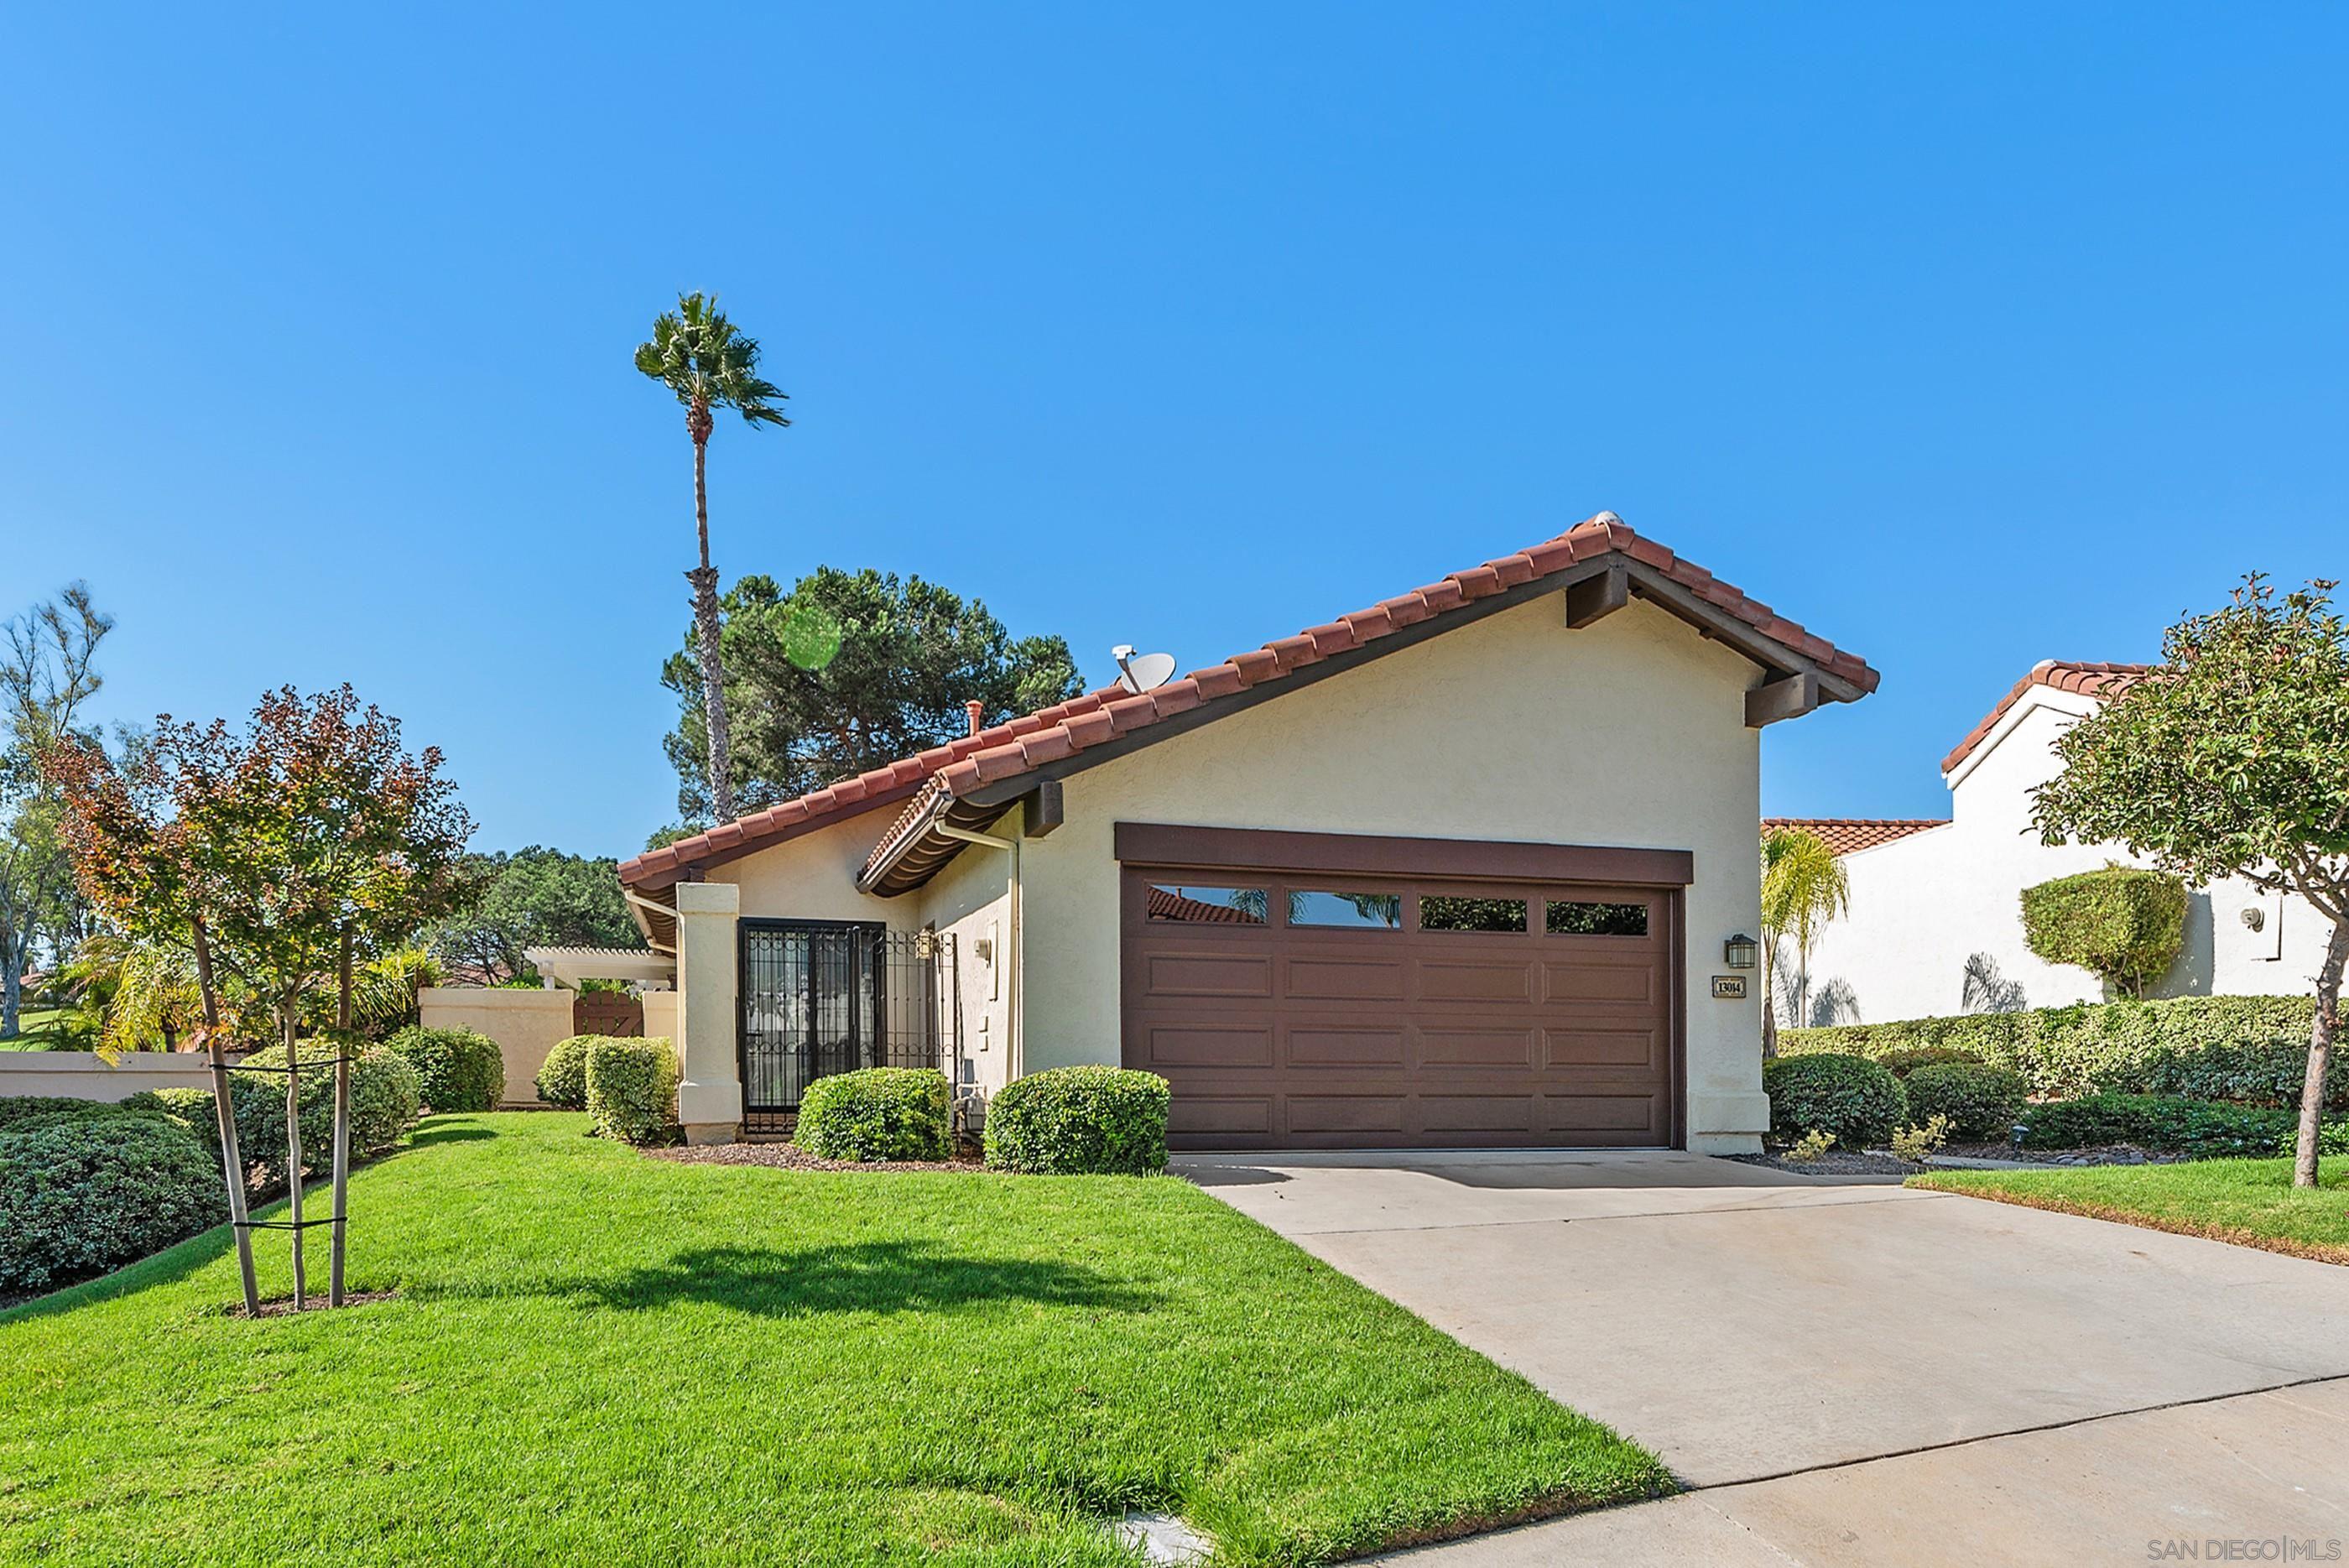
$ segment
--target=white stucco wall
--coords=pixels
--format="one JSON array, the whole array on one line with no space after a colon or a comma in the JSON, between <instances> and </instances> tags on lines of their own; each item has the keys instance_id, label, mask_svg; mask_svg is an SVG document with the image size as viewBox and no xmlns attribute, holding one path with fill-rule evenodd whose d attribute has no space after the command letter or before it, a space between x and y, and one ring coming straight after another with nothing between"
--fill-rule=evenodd
<instances>
[{"instance_id":1,"label":"white stucco wall","mask_svg":"<svg viewBox=\"0 0 2349 1568\"><path fill-rule=\"evenodd\" d=\"M2089 697L2034 687L1953 774L1951 823L1844 857L1851 888L1851 911L1827 928L1814 947L1810 967L1814 1023L1842 987L1851 1002L1831 1021L1879 1023L1968 1012L1964 979L1970 958L1985 954L2022 1006L2044 1007L2102 999L2101 982L2082 969L2046 963L2030 951L2023 938L2019 898L2023 887L2111 863L2145 864L2114 846L2044 846L2030 825L2031 790L2058 771L2053 748L2058 735L2095 706ZM2297 994L2309 992L2330 930L2303 900L2261 893L2238 879L2189 892L2186 949L2157 994ZM2263 929L2247 930L2240 916L2249 907L2261 910Z\"/></svg>"},{"instance_id":2,"label":"white stucco wall","mask_svg":"<svg viewBox=\"0 0 2349 1568\"><path fill-rule=\"evenodd\" d=\"M574 1033L575 992L564 989L431 987L419 990L419 1020L426 1028L472 1030L498 1043L502 1056L504 1078L502 1104L512 1106L543 1106L534 1079L554 1044Z\"/></svg>"},{"instance_id":3,"label":"white stucco wall","mask_svg":"<svg viewBox=\"0 0 2349 1568\"><path fill-rule=\"evenodd\" d=\"M1065 825L1026 848L1026 1069L1120 1060L1119 871L1111 843L1116 821L1692 850L1695 881L1686 891L1686 1106L1692 1147L1725 1153L1754 1149L1767 1115L1759 1083L1759 986L1746 1002L1715 1001L1709 992L1726 938L1758 927L1758 872L1754 846L1760 734L1744 724L1743 693L1760 680L1759 668L1640 600L1580 631L1564 627L1562 597L1551 594L1070 777L1065 784Z\"/></svg>"},{"instance_id":4,"label":"white stucco wall","mask_svg":"<svg viewBox=\"0 0 2349 1568\"><path fill-rule=\"evenodd\" d=\"M953 939L958 998L963 1086L985 1095L1005 1084L1011 1075L1010 1032L1014 979L1009 892L1009 855L1003 851L975 845L949 862L922 889L891 903L916 905L919 921ZM988 828L991 836L1016 837L1021 831L1021 815L1017 808ZM1026 840L1021 846L1023 868L1036 840Z\"/></svg>"}]
</instances>

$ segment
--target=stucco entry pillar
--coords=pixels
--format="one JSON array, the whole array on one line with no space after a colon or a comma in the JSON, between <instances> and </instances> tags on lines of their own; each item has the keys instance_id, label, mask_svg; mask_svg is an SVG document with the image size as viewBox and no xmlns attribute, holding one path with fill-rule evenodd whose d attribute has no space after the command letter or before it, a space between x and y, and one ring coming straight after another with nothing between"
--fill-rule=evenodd
<instances>
[{"instance_id":1,"label":"stucco entry pillar","mask_svg":"<svg viewBox=\"0 0 2349 1568\"><path fill-rule=\"evenodd\" d=\"M739 887L726 883L679 883L674 888L677 930L680 1081L678 1095L678 1116L688 1144L730 1143L739 1137L743 1101L738 1064L738 963Z\"/></svg>"}]
</instances>

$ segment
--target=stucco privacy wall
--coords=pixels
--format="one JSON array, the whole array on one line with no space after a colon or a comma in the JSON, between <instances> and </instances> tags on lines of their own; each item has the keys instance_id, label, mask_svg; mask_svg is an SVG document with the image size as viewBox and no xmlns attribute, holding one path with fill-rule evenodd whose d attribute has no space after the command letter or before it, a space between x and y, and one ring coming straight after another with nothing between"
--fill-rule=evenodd
<instances>
[{"instance_id":1,"label":"stucco privacy wall","mask_svg":"<svg viewBox=\"0 0 2349 1568\"><path fill-rule=\"evenodd\" d=\"M208 1058L200 1053L133 1052L121 1054L113 1064L93 1053L46 1051L18 1052L0 1052L0 1097L52 1096L114 1103L143 1091L169 1088L212 1088Z\"/></svg>"},{"instance_id":2,"label":"stucco privacy wall","mask_svg":"<svg viewBox=\"0 0 2349 1568\"><path fill-rule=\"evenodd\" d=\"M1692 850L1696 879L1686 891L1686 1104L1691 1147L1708 1152L1754 1151L1768 1115L1759 1081L1760 1000L1714 1001L1709 992L1725 939L1757 927L1759 891L1754 837L1759 792L1759 732L1744 724L1744 693L1762 680L1759 668L1640 600L1579 631L1564 626L1563 595L1547 595L1069 777L1063 826L1024 846L1025 1070L1121 1058L1119 871L1112 829L1120 821Z\"/></svg>"},{"instance_id":3,"label":"stucco privacy wall","mask_svg":"<svg viewBox=\"0 0 2349 1568\"><path fill-rule=\"evenodd\" d=\"M678 1033L678 993L674 990L644 992L640 996L643 1012L643 1030L646 1037L676 1040Z\"/></svg>"},{"instance_id":4,"label":"stucco privacy wall","mask_svg":"<svg viewBox=\"0 0 2349 1568\"><path fill-rule=\"evenodd\" d=\"M1964 980L1969 961L1983 954L2009 991L2002 999L2007 1006L2045 1007L2101 999L2102 984L2085 970L2046 963L2028 950L2021 921L2020 893L2026 886L2112 863L2143 864L2116 846L2044 846L2030 825L2031 790L2058 772L2053 746L2064 729L2097 706L2090 697L2034 687L1954 774L1951 824L1843 857L1850 884L1850 911L1823 929L1810 958L1813 1022L1881 1022L1980 1010L1986 999L1968 1000ZM2158 994L2305 994L2311 992L2329 929L2305 901L2260 892L2237 878L2189 893L2186 948ZM2253 907L2261 913L2261 930L2247 929L2240 912Z\"/></svg>"},{"instance_id":5,"label":"stucco privacy wall","mask_svg":"<svg viewBox=\"0 0 2349 1568\"><path fill-rule=\"evenodd\" d=\"M563 989L482 988L436 987L419 990L419 1020L425 1027L439 1029L468 1028L498 1043L504 1068L503 1105L542 1106L535 1085L536 1075L553 1044L573 1034L574 992Z\"/></svg>"}]
</instances>

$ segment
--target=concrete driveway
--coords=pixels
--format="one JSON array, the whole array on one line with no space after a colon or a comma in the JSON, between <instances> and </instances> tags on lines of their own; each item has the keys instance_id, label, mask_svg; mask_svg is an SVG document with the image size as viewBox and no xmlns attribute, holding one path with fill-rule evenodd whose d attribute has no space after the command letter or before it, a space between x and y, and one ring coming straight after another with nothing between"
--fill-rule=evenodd
<instances>
[{"instance_id":1,"label":"concrete driveway","mask_svg":"<svg viewBox=\"0 0 2349 1568\"><path fill-rule=\"evenodd\" d=\"M1481 1154L1185 1156L1175 1168L1208 1190L1556 1396L1655 1449L1692 1490L1679 1498L1408 1553L1423 1564L1614 1563L2147 1563L2168 1541L2189 1541L2207 1562L2215 1540L2349 1543L2349 1270L2158 1232L1869 1182L1830 1183L1686 1154Z\"/></svg>"}]
</instances>

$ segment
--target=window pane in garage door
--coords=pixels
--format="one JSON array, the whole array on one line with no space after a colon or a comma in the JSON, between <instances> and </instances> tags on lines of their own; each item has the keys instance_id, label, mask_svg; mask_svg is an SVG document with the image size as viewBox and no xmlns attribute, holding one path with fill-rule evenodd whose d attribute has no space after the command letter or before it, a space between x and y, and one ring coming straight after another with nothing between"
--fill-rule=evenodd
<instances>
[{"instance_id":1,"label":"window pane in garage door","mask_svg":"<svg viewBox=\"0 0 2349 1568\"><path fill-rule=\"evenodd\" d=\"M1341 892L1309 889L1292 889L1288 895L1288 919L1290 926L1392 929L1402 927L1402 896L1392 892Z\"/></svg>"},{"instance_id":2,"label":"window pane in garage door","mask_svg":"<svg viewBox=\"0 0 2349 1568\"><path fill-rule=\"evenodd\" d=\"M1527 928L1527 902L1522 899L1426 895L1421 898L1420 929L1429 931L1523 933Z\"/></svg>"},{"instance_id":3,"label":"window pane in garage door","mask_svg":"<svg viewBox=\"0 0 2349 1568\"><path fill-rule=\"evenodd\" d=\"M1147 919L1155 922L1260 926L1266 923L1268 902L1268 889L1153 883L1148 889Z\"/></svg>"},{"instance_id":4,"label":"window pane in garage door","mask_svg":"<svg viewBox=\"0 0 2349 1568\"><path fill-rule=\"evenodd\" d=\"M1649 933L1648 910L1645 904L1551 901L1547 906L1547 932L1551 935L1588 935L1644 937Z\"/></svg>"}]
</instances>

